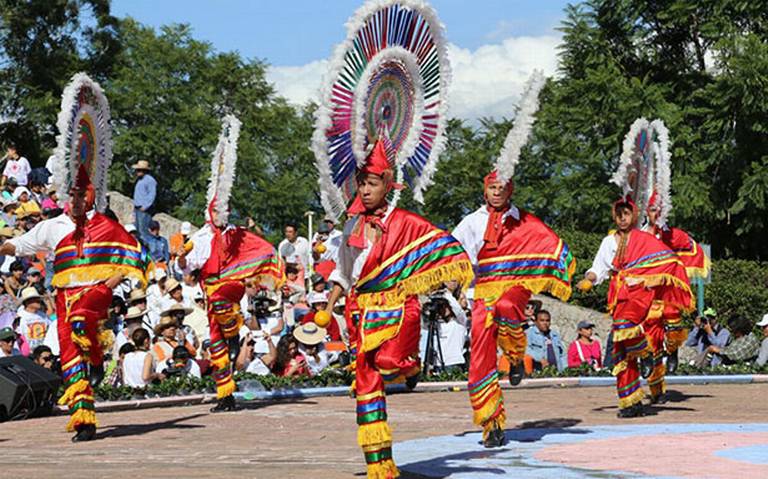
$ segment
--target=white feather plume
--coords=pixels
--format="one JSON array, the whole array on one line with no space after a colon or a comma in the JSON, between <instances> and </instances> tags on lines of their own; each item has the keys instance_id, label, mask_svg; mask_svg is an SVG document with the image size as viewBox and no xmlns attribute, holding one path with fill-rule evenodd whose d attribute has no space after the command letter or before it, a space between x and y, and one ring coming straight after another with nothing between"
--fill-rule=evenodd
<instances>
[{"instance_id":1,"label":"white feather plume","mask_svg":"<svg viewBox=\"0 0 768 479\"><path fill-rule=\"evenodd\" d=\"M431 183L438 159L445 147L445 131L447 120L448 103L446 99L451 75L443 26L432 7L425 0L369 0L352 15L346 24L347 38L335 47L329 69L324 76L320 92L320 104L315 113L315 130L313 134L311 148L315 154L321 192L321 201L327 215L337 220L344 214L347 206L341 189L334 183L329 162L328 143L325 133L332 125L332 87L345 65L345 53L353 49L354 34L363 27L370 16L384 8L397 4L420 13L429 24L438 54L441 72L440 81L440 92L442 100L438 108L439 116L435 138L431 152L420 177L416 181L414 187L414 198L423 202L423 192ZM407 138L397 155L397 163L402 165L417 147L421 126L421 116L424 106L420 76L413 75L415 89L414 122ZM388 48L382 53L398 58L412 71L411 66L416 63L413 54L404 49ZM366 147L364 138L356 138L353 143L353 153L357 165L364 163L366 157L364 153ZM379 63L378 57L374 57L365 69L364 78L368 79ZM359 128L364 112L355 113L354 123ZM367 81L358 84L367 87Z\"/></svg>"},{"instance_id":2,"label":"white feather plume","mask_svg":"<svg viewBox=\"0 0 768 479\"><path fill-rule=\"evenodd\" d=\"M651 127L655 135L655 141L657 148L655 166L655 187L660 203L660 211L657 221L657 225L661 227L665 227L670 213L672 209L671 192L671 159L669 131L662 120L657 119L651 122Z\"/></svg>"},{"instance_id":3,"label":"white feather plume","mask_svg":"<svg viewBox=\"0 0 768 479\"><path fill-rule=\"evenodd\" d=\"M505 183L513 177L522 149L528 141L539 105L539 95L546 81L542 70L535 70L527 81L519 105L519 109L513 125L507 136L495 166L499 181Z\"/></svg>"},{"instance_id":4,"label":"white feather plume","mask_svg":"<svg viewBox=\"0 0 768 479\"><path fill-rule=\"evenodd\" d=\"M61 199L65 202L69 200L69 191L75 180L79 164L77 145L78 124L84 113L93 119L95 130L95 173L91 179L95 190L95 209L102 213L107 205L108 171L112 161L111 115L108 102L99 84L91 79L87 74L81 72L74 75L62 94L61 109L57 118L57 144L53 153L53 182ZM79 92L85 87L91 89L97 105L78 105Z\"/></svg>"},{"instance_id":5,"label":"white feather plume","mask_svg":"<svg viewBox=\"0 0 768 479\"><path fill-rule=\"evenodd\" d=\"M635 140L637 136L643 129L646 129L650 126L648 120L644 118L639 118L634 121L625 137L623 142L622 151L617 169L610 181L618 186L622 188L622 196L633 193L631 185L629 181L634 156L636 152Z\"/></svg>"},{"instance_id":6,"label":"white feather plume","mask_svg":"<svg viewBox=\"0 0 768 479\"><path fill-rule=\"evenodd\" d=\"M229 212L229 201L234 180L237 157L237 144L240 131L241 123L234 115L226 115L222 121L222 128L216 148L213 154L211 165L211 174L207 194L206 221L212 221L209 210L214 200L213 209L217 215L217 226L225 226L228 222Z\"/></svg>"}]
</instances>

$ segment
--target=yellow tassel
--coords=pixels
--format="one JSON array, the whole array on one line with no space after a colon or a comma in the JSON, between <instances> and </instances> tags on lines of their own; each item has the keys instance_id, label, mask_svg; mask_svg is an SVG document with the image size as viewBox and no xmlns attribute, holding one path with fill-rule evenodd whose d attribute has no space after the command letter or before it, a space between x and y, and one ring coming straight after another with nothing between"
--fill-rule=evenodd
<instances>
[{"instance_id":1,"label":"yellow tassel","mask_svg":"<svg viewBox=\"0 0 768 479\"><path fill-rule=\"evenodd\" d=\"M61 405L68 405L78 394L84 393L89 386L89 382L84 379L80 379L66 388L65 393L61 397L58 402Z\"/></svg>"},{"instance_id":2,"label":"yellow tassel","mask_svg":"<svg viewBox=\"0 0 768 479\"><path fill-rule=\"evenodd\" d=\"M627 340L632 339L643 336L644 332L640 325L639 325L619 330L613 332L613 342L616 343Z\"/></svg>"},{"instance_id":3,"label":"yellow tassel","mask_svg":"<svg viewBox=\"0 0 768 479\"><path fill-rule=\"evenodd\" d=\"M211 357L210 361L212 366L214 370L218 370L223 369L229 366L230 361L229 360L228 354L224 353L222 357L216 358Z\"/></svg>"},{"instance_id":4,"label":"yellow tassel","mask_svg":"<svg viewBox=\"0 0 768 479\"><path fill-rule=\"evenodd\" d=\"M387 421L379 421L370 424L366 424L358 426L358 445L362 447L382 444L387 443L391 443L392 439L392 433Z\"/></svg>"},{"instance_id":5,"label":"yellow tassel","mask_svg":"<svg viewBox=\"0 0 768 479\"><path fill-rule=\"evenodd\" d=\"M473 409L473 420L476 425L485 425L493 415L498 412L497 417L501 418L502 425L505 417L505 412L503 402L502 390L496 382L491 387L485 394L469 399L473 403L481 403L488 398L480 409Z\"/></svg>"},{"instance_id":6,"label":"yellow tassel","mask_svg":"<svg viewBox=\"0 0 768 479\"><path fill-rule=\"evenodd\" d=\"M570 284L565 284L551 278L534 278L530 279L518 279L484 283L476 285L475 290L475 298L481 298L485 300L487 304L492 305L509 289L516 286L521 286L535 294L546 292L562 301L566 301L570 298L572 291Z\"/></svg>"},{"instance_id":7,"label":"yellow tassel","mask_svg":"<svg viewBox=\"0 0 768 479\"><path fill-rule=\"evenodd\" d=\"M367 479L393 479L399 477L399 472L393 460L388 459L377 463L367 465Z\"/></svg>"},{"instance_id":8,"label":"yellow tassel","mask_svg":"<svg viewBox=\"0 0 768 479\"><path fill-rule=\"evenodd\" d=\"M708 277L711 271L711 260L705 253L704 258L704 264L701 268L693 267L687 267L686 271L689 278L699 278L704 279Z\"/></svg>"},{"instance_id":9,"label":"yellow tassel","mask_svg":"<svg viewBox=\"0 0 768 479\"><path fill-rule=\"evenodd\" d=\"M453 280L458 281L464 289L469 286L474 277L470 261L459 260L405 279L392 288L384 292L360 294L357 298L358 305L364 308L383 304L392 305L402 304L410 296L426 294L439 287L442 283Z\"/></svg>"},{"instance_id":10,"label":"yellow tassel","mask_svg":"<svg viewBox=\"0 0 768 479\"><path fill-rule=\"evenodd\" d=\"M80 348L84 352L89 351L92 345L90 339L86 336L82 336L72 332L71 337L72 342Z\"/></svg>"},{"instance_id":11,"label":"yellow tassel","mask_svg":"<svg viewBox=\"0 0 768 479\"><path fill-rule=\"evenodd\" d=\"M632 406L642 401L645 396L645 394L642 388L638 388L638 389L628 396L624 398L619 398L619 407L622 409Z\"/></svg>"},{"instance_id":12,"label":"yellow tassel","mask_svg":"<svg viewBox=\"0 0 768 479\"><path fill-rule=\"evenodd\" d=\"M236 390L236 384L232 378L230 377L228 381L221 385L217 385L217 398L220 399L232 395Z\"/></svg>"},{"instance_id":13,"label":"yellow tassel","mask_svg":"<svg viewBox=\"0 0 768 479\"><path fill-rule=\"evenodd\" d=\"M98 427L98 423L96 419L96 415L94 410L87 409L81 408L76 411L71 415L66 428L66 432L74 432L77 426L82 425L94 425Z\"/></svg>"}]
</instances>

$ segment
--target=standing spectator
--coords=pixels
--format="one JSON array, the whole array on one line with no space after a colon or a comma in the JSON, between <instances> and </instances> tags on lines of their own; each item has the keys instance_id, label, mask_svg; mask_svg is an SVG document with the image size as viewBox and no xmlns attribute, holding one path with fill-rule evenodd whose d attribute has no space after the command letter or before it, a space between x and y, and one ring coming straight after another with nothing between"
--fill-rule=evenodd
<instances>
[{"instance_id":1,"label":"standing spectator","mask_svg":"<svg viewBox=\"0 0 768 479\"><path fill-rule=\"evenodd\" d=\"M51 322L42 310L43 308L43 300L34 287L27 287L22 292L21 299L22 307L19 313L19 332L26 340L31 350L43 344L46 334Z\"/></svg>"},{"instance_id":2,"label":"standing spectator","mask_svg":"<svg viewBox=\"0 0 768 479\"><path fill-rule=\"evenodd\" d=\"M310 245L307 239L298 235L298 230L296 224L289 223L284 227L285 239L281 241L278 247L278 251L281 258L287 263L293 263L301 266L300 278L303 283L303 275L308 269L311 259L311 250Z\"/></svg>"},{"instance_id":3,"label":"standing spectator","mask_svg":"<svg viewBox=\"0 0 768 479\"><path fill-rule=\"evenodd\" d=\"M734 316L728 321L728 326L732 333L733 339L724 347L720 347L712 345L707 348L707 352L719 355L725 365L746 362L756 358L760 347L760 342L752 331L752 324L746 317L740 316Z\"/></svg>"},{"instance_id":4,"label":"standing spectator","mask_svg":"<svg viewBox=\"0 0 768 479\"><path fill-rule=\"evenodd\" d=\"M594 330L594 324L588 321L582 320L577 324L577 339L572 342L568 350L568 368L577 368L583 364L589 364L593 369L598 370L602 368L601 347L600 342L592 338Z\"/></svg>"},{"instance_id":5,"label":"standing spectator","mask_svg":"<svg viewBox=\"0 0 768 479\"><path fill-rule=\"evenodd\" d=\"M532 357L535 369L542 369L551 365L557 368L558 372L566 368L566 352L559 334L556 330L551 329L551 314L546 310L542 309L537 313L534 326L527 330L527 347L526 354Z\"/></svg>"},{"instance_id":6,"label":"standing spectator","mask_svg":"<svg viewBox=\"0 0 768 479\"><path fill-rule=\"evenodd\" d=\"M14 356L22 354L16 346L17 335L11 327L5 327L0 330L0 358Z\"/></svg>"},{"instance_id":7,"label":"standing spectator","mask_svg":"<svg viewBox=\"0 0 768 479\"><path fill-rule=\"evenodd\" d=\"M765 314L762 318L756 325L762 329L763 337L756 361L755 362L758 367L764 367L768 361L768 314Z\"/></svg>"},{"instance_id":8,"label":"standing spectator","mask_svg":"<svg viewBox=\"0 0 768 479\"><path fill-rule=\"evenodd\" d=\"M166 377L161 373L155 373L155 362L152 354L149 353L150 340L148 332L141 328L133 333L132 340L136 350L126 354L123 360L123 380L125 385L135 388L143 388L155 380L162 380Z\"/></svg>"},{"instance_id":9,"label":"standing spectator","mask_svg":"<svg viewBox=\"0 0 768 479\"><path fill-rule=\"evenodd\" d=\"M154 210L154 205L156 198L156 193L157 183L150 173L150 166L147 160L141 160L132 166L136 175L136 182L134 188L133 200L135 213L135 221L138 232L142 239L146 239L149 235L149 226Z\"/></svg>"},{"instance_id":10,"label":"standing spectator","mask_svg":"<svg viewBox=\"0 0 768 479\"><path fill-rule=\"evenodd\" d=\"M303 324L313 323L315 314L319 311L323 311L327 308L328 300L328 292L314 292L314 291L308 295L308 302L311 309L310 312L303 316L301 322ZM323 328L327 333L331 341L341 341L341 333L336 320L331 320L327 328Z\"/></svg>"},{"instance_id":11,"label":"standing spectator","mask_svg":"<svg viewBox=\"0 0 768 479\"><path fill-rule=\"evenodd\" d=\"M1 181L4 186L10 178L14 179L17 185L22 186L26 186L28 176L31 171L30 165L28 161L25 157L19 155L17 151L16 145L12 144L7 148L6 156L2 159L7 160L4 168Z\"/></svg>"},{"instance_id":12,"label":"standing spectator","mask_svg":"<svg viewBox=\"0 0 768 479\"><path fill-rule=\"evenodd\" d=\"M150 220L148 226L148 235L143 236L144 241L149 250L150 256L159 268L164 269L166 268L170 259L170 250L168 241L164 237L160 236L160 224L155 220Z\"/></svg>"},{"instance_id":13,"label":"standing spectator","mask_svg":"<svg viewBox=\"0 0 768 479\"><path fill-rule=\"evenodd\" d=\"M711 345L720 348L726 347L730 339L730 334L728 330L720 325L717 319L717 312L712 308L706 308L702 315L698 315L694 320L694 326L687 339L685 345L691 347L695 348L698 354L694 363L699 367L716 366L721 364L722 360L718 355L710 354L708 350Z\"/></svg>"},{"instance_id":14,"label":"standing spectator","mask_svg":"<svg viewBox=\"0 0 768 479\"><path fill-rule=\"evenodd\" d=\"M185 307L191 309L193 305L190 300L189 304L187 298L184 297L182 285L175 278L169 278L166 283L166 294L162 297L160 305L162 311L167 310L177 303L181 304Z\"/></svg>"}]
</instances>

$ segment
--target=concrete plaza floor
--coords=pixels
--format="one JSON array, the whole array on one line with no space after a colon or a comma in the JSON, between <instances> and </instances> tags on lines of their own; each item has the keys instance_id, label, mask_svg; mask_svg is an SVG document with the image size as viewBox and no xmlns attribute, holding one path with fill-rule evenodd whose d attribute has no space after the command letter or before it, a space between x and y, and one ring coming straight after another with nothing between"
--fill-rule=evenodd
<instances>
[{"instance_id":1,"label":"concrete plaza floor","mask_svg":"<svg viewBox=\"0 0 768 479\"><path fill-rule=\"evenodd\" d=\"M101 426L96 441L72 445L64 416L0 423L0 444L3 460L1 478L66 478L73 477L146 478L228 477L239 478L364 478L364 461L356 443L354 401L343 396L247 404L244 411L211 415L207 405L136 410L98 414ZM768 422L768 384L671 386L671 402L651 409L647 417L625 420L616 418L615 390L607 387L553 388L505 390L508 407L508 454L524 451L525 437L542 437L538 431L570 431L604 425L639 426L647 433L649 425L678 424L681 434L694 434L689 424L754 424ZM417 392L388 396L389 421L394 431L396 459L405 478L440 477L440 468L411 467L408 463L418 457L425 438L475 437L478 430L471 422L471 411L466 392L421 393ZM680 458L673 452L656 461L664 471L664 461L672 461L689 460L690 449L680 448ZM537 461L557 459L560 450L536 450ZM622 454L643 454L642 444L622 443ZM540 477L561 477L562 473L542 468ZM466 440L461 447L476 447L478 438ZM674 451L675 443L656 446ZM451 450L441 450L441 455L450 455ZM406 461L398 460L398 450ZM768 477L768 463L763 475ZM572 447L566 443L556 447ZM585 463L578 467L593 467ZM598 474L590 477L610 477Z\"/></svg>"}]
</instances>

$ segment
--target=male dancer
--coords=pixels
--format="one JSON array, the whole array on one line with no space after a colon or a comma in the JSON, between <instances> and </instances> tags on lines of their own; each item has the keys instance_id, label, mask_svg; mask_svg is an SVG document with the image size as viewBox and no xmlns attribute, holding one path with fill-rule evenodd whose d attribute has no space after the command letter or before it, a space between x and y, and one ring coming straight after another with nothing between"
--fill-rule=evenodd
<instances>
[{"instance_id":1,"label":"male dancer","mask_svg":"<svg viewBox=\"0 0 768 479\"><path fill-rule=\"evenodd\" d=\"M608 309L613 319L612 329L614 366L613 373L617 378L617 386L619 401L619 417L634 417L643 415L642 401L644 393L640 384L640 376L649 377L653 370L653 352L647 336L647 330L658 330L661 320L661 309L651 307L656 300L681 310L691 308L692 297L687 275L683 266L676 254L657 238L636 228L639 210L629 195L614 202L612 214L618 230L603 239L592 266L577 286L583 291L589 291L592 286L610 278L610 285L608 293Z\"/></svg>"},{"instance_id":2,"label":"male dancer","mask_svg":"<svg viewBox=\"0 0 768 479\"><path fill-rule=\"evenodd\" d=\"M567 245L538 218L516 207L510 201L514 189L512 179L503 184L495 171L486 176L484 182L485 205L462 220L453 233L468 253L476 270L476 280L472 310L469 383L470 400L474 411L473 422L483 427L483 438L485 447L500 447L504 442L505 411L502 394L497 377L497 346L503 350L511 365L510 382L514 386L521 381L524 372L523 359L526 348L526 337L523 327L525 320L524 310L532 293L547 291L562 300L567 300L571 293L570 281L576 265Z\"/></svg>"},{"instance_id":3,"label":"male dancer","mask_svg":"<svg viewBox=\"0 0 768 479\"><path fill-rule=\"evenodd\" d=\"M385 196L394 188L401 188L394 180L393 162L383 140L379 139L357 175L357 194L347 213L350 218L345 225L337 265L329 279L333 284L327 309L316 314L315 321L321 325L326 324L338 299L346 293L345 311L352 352L356 352L354 389L357 399L358 442L365 454L368 478L391 478L399 475L392 457L392 436L387 420L384 383L415 377L419 371L420 305L418 295L427 293L449 280L457 280L466 287L472 279L471 264L459 242L418 215L389 205Z\"/></svg>"}]
</instances>

